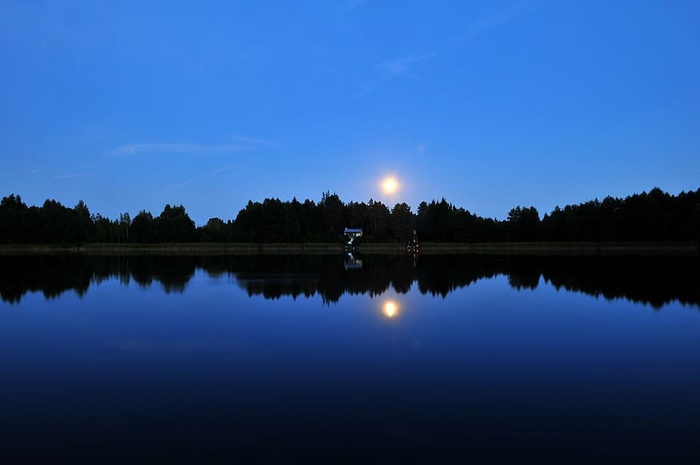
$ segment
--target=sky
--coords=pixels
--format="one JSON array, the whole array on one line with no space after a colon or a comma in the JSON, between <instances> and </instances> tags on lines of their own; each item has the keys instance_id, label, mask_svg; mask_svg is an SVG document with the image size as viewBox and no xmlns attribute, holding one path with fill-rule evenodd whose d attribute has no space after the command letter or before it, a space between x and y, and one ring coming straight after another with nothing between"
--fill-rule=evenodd
<instances>
[{"instance_id":1,"label":"sky","mask_svg":"<svg viewBox=\"0 0 700 465\"><path fill-rule=\"evenodd\" d=\"M466 2L441 0L195 1L56 1L2 0L0 8L0 196L18 194L30 206L52 198L71 208L82 199L93 213L112 218L145 210L158 215L166 204L183 205L198 227L214 217L232 221L247 202L275 198L319 201L325 192L335 193L345 202L383 201L389 207L404 201L416 212L419 202L443 199L484 218L506 219L511 208L534 206L542 216L559 207L611 196L621 198L657 187L673 195L700 188L700 0L477 0ZM394 175L399 189L389 195L380 188L383 178Z\"/></svg>"}]
</instances>

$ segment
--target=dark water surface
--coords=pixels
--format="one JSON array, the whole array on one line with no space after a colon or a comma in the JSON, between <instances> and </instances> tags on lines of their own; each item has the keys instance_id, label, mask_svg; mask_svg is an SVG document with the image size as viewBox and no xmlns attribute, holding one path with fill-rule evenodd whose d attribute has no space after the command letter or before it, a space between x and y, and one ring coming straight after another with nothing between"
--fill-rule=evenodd
<instances>
[{"instance_id":1,"label":"dark water surface","mask_svg":"<svg viewBox=\"0 0 700 465\"><path fill-rule=\"evenodd\" d=\"M0 463L193 463L524 463L700 463L700 288L697 257L621 257L355 256L221 256L217 257L161 256L34 256L0 257Z\"/></svg>"}]
</instances>

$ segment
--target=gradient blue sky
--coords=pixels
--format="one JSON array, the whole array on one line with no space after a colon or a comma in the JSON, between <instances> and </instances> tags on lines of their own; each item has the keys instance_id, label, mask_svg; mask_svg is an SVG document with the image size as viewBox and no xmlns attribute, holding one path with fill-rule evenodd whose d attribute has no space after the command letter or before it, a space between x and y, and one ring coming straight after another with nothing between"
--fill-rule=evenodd
<instances>
[{"instance_id":1,"label":"gradient blue sky","mask_svg":"<svg viewBox=\"0 0 700 465\"><path fill-rule=\"evenodd\" d=\"M183 205L199 226L213 216L232 220L250 199L319 200L325 191L336 192L344 202L380 200L390 206L405 200L415 212L419 201L443 198L482 217L504 219L514 206L536 206L541 215L555 208L611 195L621 197L658 187L672 194L700 188L700 2L687 0L382 1L378 0L296 1L53 1L5 0L0 3L0 187L0 195L19 194L28 205L39 205L51 197L72 208L82 198L93 212L112 218L145 209L159 215L166 203ZM377 187L382 176L391 172L401 180L402 190L388 198Z\"/></svg>"}]
</instances>

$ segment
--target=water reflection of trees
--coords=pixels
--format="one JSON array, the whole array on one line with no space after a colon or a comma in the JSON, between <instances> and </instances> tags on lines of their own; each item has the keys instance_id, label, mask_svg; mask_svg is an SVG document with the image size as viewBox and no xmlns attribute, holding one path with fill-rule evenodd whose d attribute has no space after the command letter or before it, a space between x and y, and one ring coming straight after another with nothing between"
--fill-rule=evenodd
<instances>
[{"instance_id":1,"label":"water reflection of trees","mask_svg":"<svg viewBox=\"0 0 700 465\"><path fill-rule=\"evenodd\" d=\"M288 295L294 298L319 295L327 303L335 303L344 295L367 294L371 296L382 294L390 289L399 294L405 294L415 285L420 293L445 297L454 290L468 286L482 279L505 276L512 287L518 290L536 289L542 280L559 289L612 299L622 298L659 308L673 301L696 306L700 305L700 289L692 272L698 265L697 257L630 256L620 257L552 257L513 256L437 255L374 255L361 257L361 267L346 267L346 257L339 255L318 255L180 256L120 256L53 255L49 256L7 256L0 258L0 296L4 302L17 303L29 292L41 292L47 298L55 298L69 289L83 297L90 285L117 278L125 285L132 281L144 288L158 283L166 292L183 292L198 268L214 278L231 277L251 296L259 295L272 300Z\"/></svg>"}]
</instances>

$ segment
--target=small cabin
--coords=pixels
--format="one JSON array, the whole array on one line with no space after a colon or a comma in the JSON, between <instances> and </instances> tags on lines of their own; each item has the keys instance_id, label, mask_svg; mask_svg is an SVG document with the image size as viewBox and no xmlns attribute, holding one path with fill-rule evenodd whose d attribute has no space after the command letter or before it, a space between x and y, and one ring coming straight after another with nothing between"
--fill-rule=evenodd
<instances>
[{"instance_id":1,"label":"small cabin","mask_svg":"<svg viewBox=\"0 0 700 465\"><path fill-rule=\"evenodd\" d=\"M351 228L345 228L344 230L344 234L348 239L352 239L363 236L362 235L362 229L358 228L359 229Z\"/></svg>"},{"instance_id":2,"label":"small cabin","mask_svg":"<svg viewBox=\"0 0 700 465\"><path fill-rule=\"evenodd\" d=\"M348 228L344 228L344 234L347 240L345 247L345 251L352 251L355 247L354 243L355 239L362 236L362 229Z\"/></svg>"}]
</instances>

